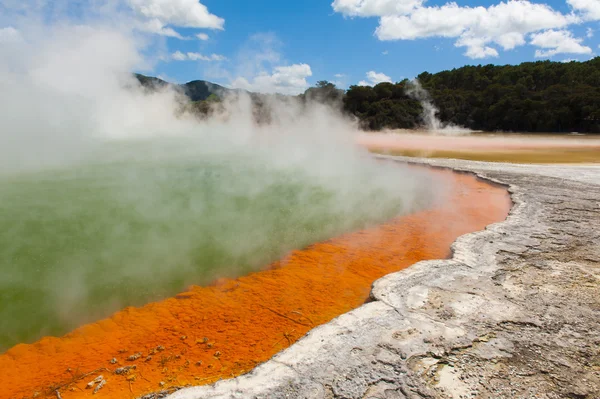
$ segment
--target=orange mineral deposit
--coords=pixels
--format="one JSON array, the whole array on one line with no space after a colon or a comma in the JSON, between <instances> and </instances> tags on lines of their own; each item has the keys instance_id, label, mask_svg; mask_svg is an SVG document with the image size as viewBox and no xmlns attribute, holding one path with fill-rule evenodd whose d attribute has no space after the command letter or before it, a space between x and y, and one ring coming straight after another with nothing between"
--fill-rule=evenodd
<instances>
[{"instance_id":1,"label":"orange mineral deposit","mask_svg":"<svg viewBox=\"0 0 600 399\"><path fill-rule=\"evenodd\" d=\"M221 280L209 287L195 287L172 298L138 308L128 308L115 314L110 318L86 325L61 338L46 337L32 345L18 345L0 356L0 398L58 398L57 391L63 399L90 398L136 398L147 393L178 386L205 384L243 374L295 342L311 329L363 304L369 295L371 285L376 279L422 260L446 258L450 255L450 245L459 236L505 219L511 205L506 189L483 182L471 175L431 170L450 183L446 201L433 208L397 218L379 226L339 237L296 251L262 271L236 279Z\"/></svg>"}]
</instances>

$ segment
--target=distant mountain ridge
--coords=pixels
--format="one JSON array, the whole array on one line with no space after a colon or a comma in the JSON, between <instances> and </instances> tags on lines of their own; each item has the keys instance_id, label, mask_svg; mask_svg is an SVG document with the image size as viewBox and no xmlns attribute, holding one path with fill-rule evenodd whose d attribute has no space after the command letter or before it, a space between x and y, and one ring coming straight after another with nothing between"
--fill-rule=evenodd
<instances>
[{"instance_id":1,"label":"distant mountain ridge","mask_svg":"<svg viewBox=\"0 0 600 399\"><path fill-rule=\"evenodd\" d=\"M238 91L239 90L230 89L214 83L202 80L196 80L183 84L173 84L158 78L135 73L134 75L143 87L152 90L154 90L170 86L186 95L190 100L194 102L207 100L211 94L213 94L221 98L229 93Z\"/></svg>"}]
</instances>

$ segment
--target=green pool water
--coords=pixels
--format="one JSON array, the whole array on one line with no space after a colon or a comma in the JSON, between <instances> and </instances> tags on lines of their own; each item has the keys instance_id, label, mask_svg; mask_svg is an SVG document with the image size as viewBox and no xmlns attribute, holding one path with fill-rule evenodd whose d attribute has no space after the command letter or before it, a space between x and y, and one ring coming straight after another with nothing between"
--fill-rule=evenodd
<instances>
[{"instance_id":1,"label":"green pool water","mask_svg":"<svg viewBox=\"0 0 600 399\"><path fill-rule=\"evenodd\" d=\"M45 171L0 175L0 353L19 342L32 342L44 335L61 335L84 323L102 318L126 306L137 306L176 294L192 284L205 284L218 277L234 277L259 269L290 251L333 236L380 222L423 205L426 193L418 201L405 193L425 184L421 178L409 180L398 168L384 167L370 160L331 170L322 176L315 167L310 171L301 164L276 161L248 152L236 155L206 151L191 151L188 145L166 149L159 157L155 147L150 157L134 145L110 149L111 157L99 155L85 162ZM383 175L389 176L386 184L382 179Z\"/></svg>"}]
</instances>

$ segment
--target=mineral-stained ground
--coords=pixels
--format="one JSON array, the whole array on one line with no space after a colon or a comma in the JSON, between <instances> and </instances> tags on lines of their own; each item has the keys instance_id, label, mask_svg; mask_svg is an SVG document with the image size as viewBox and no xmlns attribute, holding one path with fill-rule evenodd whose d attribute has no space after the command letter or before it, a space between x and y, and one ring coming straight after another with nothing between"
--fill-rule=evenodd
<instances>
[{"instance_id":1,"label":"mineral-stained ground","mask_svg":"<svg viewBox=\"0 0 600 399\"><path fill-rule=\"evenodd\" d=\"M420 162L474 172L484 177L509 186L515 205L507 221L490 226L486 230L461 237L453 246L454 256L451 260L427 261L381 279L374 284L370 302L310 332L305 338L249 374L211 386L186 389L175 393L171 398L387 398L600 398L600 166L523 166L447 160L429 160Z\"/></svg>"}]
</instances>

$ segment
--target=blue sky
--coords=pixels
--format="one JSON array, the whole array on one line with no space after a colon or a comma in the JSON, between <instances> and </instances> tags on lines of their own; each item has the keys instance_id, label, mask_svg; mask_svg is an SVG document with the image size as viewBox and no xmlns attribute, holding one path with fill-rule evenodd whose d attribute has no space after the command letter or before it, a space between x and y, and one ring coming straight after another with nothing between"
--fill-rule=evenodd
<instances>
[{"instance_id":1,"label":"blue sky","mask_svg":"<svg viewBox=\"0 0 600 399\"><path fill-rule=\"evenodd\" d=\"M18 18L38 10L49 24L64 25L66 16L71 24L107 24L118 30L129 29L146 43L143 50L152 67L137 71L176 82L204 79L228 86L263 92L299 93L320 80L332 81L344 88L354 84L375 84L382 81L396 81L414 77L423 71L436 72L469 64L515 64L525 61L550 59L556 61L575 60L584 61L596 56L600 50L600 0L481 0L458 0L454 3L443 0L183 0L38 0L31 2L16 0L0 0L0 42L19 36Z\"/></svg>"},{"instance_id":2,"label":"blue sky","mask_svg":"<svg viewBox=\"0 0 600 399\"><path fill-rule=\"evenodd\" d=\"M470 64L510 64L543 59L560 61L569 59L588 60L598 53L600 32L596 32L600 25L596 16L581 18L576 22L559 26L549 22L550 29L532 30L524 34L525 44L506 50L497 44L489 46L498 52L482 59L465 56L466 49L455 45L458 37L419 37L412 39L380 40L375 33L380 23L379 15L351 15L336 11L330 0L283 1L279 0L242 1L238 0L201 0L210 12L224 19L224 30L180 29L181 34L185 36L200 32L210 35L208 40L181 40L174 38L167 39L168 49L175 51L222 55L228 59L217 63L209 61L169 61L156 64L156 73L169 79L183 82L194 79L205 79L228 85L236 74L229 76L222 71L234 71L240 62L239 54L251 47L258 47L251 37L269 36L275 43L271 49L281 57L276 63L265 63L262 73L271 74L271 68L281 65L308 64L313 74L305 78L310 85L319 80L335 81L344 87L361 81L376 82L365 77L369 70L384 75L394 81L413 77L424 71L434 72ZM584 49L566 47L564 52L535 56L540 47L530 44L532 34L549 31L569 32ZM546 5L562 15L588 15L589 9L576 9L565 1L550 0L530 4ZM487 0L478 2L476 6L487 7L498 5L499 1ZM430 0L423 4L427 7L444 6L445 1ZM473 6L471 2L459 1L458 6ZM590 0L591 7L600 7L598 0ZM532 15L532 26L537 27L536 16ZM355 4L365 3L370 0L355 0ZM517 14L513 19L523 17Z\"/></svg>"}]
</instances>

